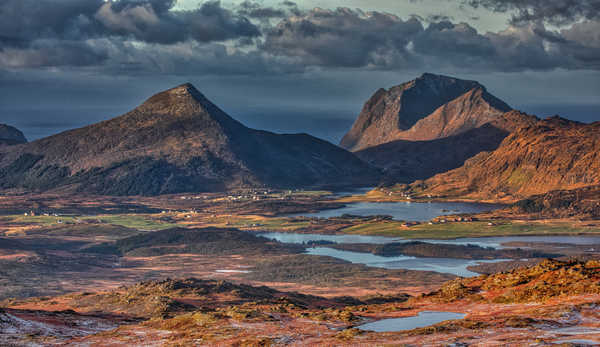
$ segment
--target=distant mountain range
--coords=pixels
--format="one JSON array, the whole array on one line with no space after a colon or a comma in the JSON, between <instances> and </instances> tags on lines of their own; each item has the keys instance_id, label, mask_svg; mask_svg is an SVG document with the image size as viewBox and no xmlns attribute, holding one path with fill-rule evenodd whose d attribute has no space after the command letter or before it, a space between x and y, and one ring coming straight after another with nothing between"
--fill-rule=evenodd
<instances>
[{"instance_id":1,"label":"distant mountain range","mask_svg":"<svg viewBox=\"0 0 600 347\"><path fill-rule=\"evenodd\" d=\"M383 184L411 183L412 194L424 194L442 197L513 201L558 190L566 191L600 184L600 122L589 124L578 123L557 117L545 120L511 109L507 104L492 95L478 82L425 73L419 78L388 90L380 89L365 105L354 125L340 144L354 153L306 134L282 135L248 128L223 112L190 84L185 84L155 95L134 110L116 118L27 143L22 133L12 127L0 126L0 141L12 146L0 145L0 188L20 188L39 191L62 190L112 195L153 195L174 193L223 191L241 188L342 188ZM567 192L552 197L573 195Z\"/></svg>"},{"instance_id":2,"label":"distant mountain range","mask_svg":"<svg viewBox=\"0 0 600 347\"><path fill-rule=\"evenodd\" d=\"M116 118L0 151L0 187L5 188L23 188L37 190L62 189L112 195L153 195L186 192L219 191L253 187L302 188L362 186L376 184L379 179L379 171L370 167L351 153L327 142L305 134L285 135L250 129L232 118L212 103L189 83L155 95L134 110Z\"/></svg>"},{"instance_id":3,"label":"distant mountain range","mask_svg":"<svg viewBox=\"0 0 600 347\"><path fill-rule=\"evenodd\" d=\"M12 145L26 143L27 141L23 133L19 130L11 126L4 124L0 124L0 145Z\"/></svg>"},{"instance_id":4,"label":"distant mountain range","mask_svg":"<svg viewBox=\"0 0 600 347\"><path fill-rule=\"evenodd\" d=\"M505 103L487 92L485 87L477 82L430 74L425 74L418 78L387 90L381 89L367 102L355 123L340 145L355 152L359 157L373 165L384 169L383 185L414 182L411 187L413 194L455 198L465 198L513 201L558 190L566 191L600 184L600 122L588 125L556 117L542 121L535 117L513 110ZM571 193L561 193L567 197Z\"/></svg>"},{"instance_id":5,"label":"distant mountain range","mask_svg":"<svg viewBox=\"0 0 600 347\"><path fill-rule=\"evenodd\" d=\"M418 180L430 178L436 174L460 167L466 160L483 151L494 151L509 133L519 128L536 122L537 118L512 110L506 103L487 92L486 88L477 82L426 73L418 78L387 90L381 89L367 102L351 130L343 138L340 145L355 152L359 157L373 165L385 169L384 183L408 183Z\"/></svg>"}]
</instances>

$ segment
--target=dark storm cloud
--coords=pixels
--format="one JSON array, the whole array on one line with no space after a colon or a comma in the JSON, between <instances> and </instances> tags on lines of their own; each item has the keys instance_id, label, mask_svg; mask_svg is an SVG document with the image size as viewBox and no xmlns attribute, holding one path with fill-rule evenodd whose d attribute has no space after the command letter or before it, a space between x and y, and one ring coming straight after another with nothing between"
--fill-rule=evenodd
<instances>
[{"instance_id":1,"label":"dark storm cloud","mask_svg":"<svg viewBox=\"0 0 600 347\"><path fill-rule=\"evenodd\" d=\"M483 7L498 12L504 12L515 11L511 20L514 24L540 20L552 24L562 25L569 24L582 19L594 20L600 18L600 0L466 0L463 2L475 7Z\"/></svg>"},{"instance_id":2,"label":"dark storm cloud","mask_svg":"<svg viewBox=\"0 0 600 347\"><path fill-rule=\"evenodd\" d=\"M375 12L364 13L360 11L340 8L335 10L316 9L302 16L295 16L284 20L276 27L266 33L265 41L261 48L274 55L284 55L309 65L348 67L369 67L377 69L389 69L429 67L447 67L493 71L547 70L558 68L573 69L596 68L600 60L597 22L578 23L560 32L548 30L543 24L534 22L517 26L511 26L502 32L481 34L467 23L456 23L446 20L431 23L425 28L417 16L405 21L396 16Z\"/></svg>"},{"instance_id":3,"label":"dark storm cloud","mask_svg":"<svg viewBox=\"0 0 600 347\"><path fill-rule=\"evenodd\" d=\"M260 36L259 28L242 15L222 7L219 1L206 1L194 10L182 11L173 10L175 0L125 0L115 1L93 0L3 0L0 5L0 67L9 68L26 68L60 66L97 66L105 63L112 69L115 64L129 65L131 58L126 55L139 56L134 46L125 46L126 41L134 40L142 44L152 44L169 45L193 41L203 43L250 39ZM144 68L152 68L153 64L147 64ZM122 61L116 62L115 57ZM141 51L147 51L146 46ZM117 51L124 47L124 51Z\"/></svg>"},{"instance_id":4,"label":"dark storm cloud","mask_svg":"<svg viewBox=\"0 0 600 347\"><path fill-rule=\"evenodd\" d=\"M243 37L255 37L260 35L259 29L246 18L221 7L220 1L211 1L203 3L198 9L187 11L170 11L175 2L171 0L132 1L122 1L116 2L107 2L102 5L93 17L102 24L108 35L115 35L130 36L145 42L168 44L192 39L202 42L221 41Z\"/></svg>"},{"instance_id":5,"label":"dark storm cloud","mask_svg":"<svg viewBox=\"0 0 600 347\"><path fill-rule=\"evenodd\" d=\"M357 68L375 70L445 69L502 72L561 69L600 69L600 26L592 10L597 2L588 0L566 14L564 18L589 18L558 30L548 29L543 19L511 25L504 31L481 33L467 23L456 23L451 18L440 15L423 18L414 16L404 19L388 13L363 11L344 8L301 11L295 3L287 1L275 6L268 6L249 0L231 8L224 8L219 1L205 1L193 10L178 10L174 8L175 0L4 0L0 5L0 68L85 67L96 73L130 75L155 74L234 74L247 75L296 73L317 69ZM469 0L469 4L502 11L527 9L530 14L541 13L538 8L544 8L546 22L558 20L551 15L560 2Z\"/></svg>"},{"instance_id":6,"label":"dark storm cloud","mask_svg":"<svg viewBox=\"0 0 600 347\"><path fill-rule=\"evenodd\" d=\"M265 41L261 48L274 55L283 55L295 58L300 62L307 63L312 65L329 66L354 67L395 65L417 63L407 61L413 57L407 51L407 46L413 36L423 30L423 25L415 17L404 21L397 16L376 12L364 13L360 11L346 8L339 8L335 10L315 9L302 16L294 16L284 20L271 30L266 33Z\"/></svg>"},{"instance_id":7,"label":"dark storm cloud","mask_svg":"<svg viewBox=\"0 0 600 347\"><path fill-rule=\"evenodd\" d=\"M245 1L240 4L240 9L238 12L242 15L244 15L250 18L262 19L281 18L288 16L285 8L265 7L261 4L251 1Z\"/></svg>"},{"instance_id":8,"label":"dark storm cloud","mask_svg":"<svg viewBox=\"0 0 600 347\"><path fill-rule=\"evenodd\" d=\"M103 49L87 42L75 41L59 41L51 39L35 40L26 47L6 47L0 50L0 66L16 68L30 67L83 66L96 65L101 63L108 59L108 53Z\"/></svg>"},{"instance_id":9,"label":"dark storm cloud","mask_svg":"<svg viewBox=\"0 0 600 347\"><path fill-rule=\"evenodd\" d=\"M220 41L245 37L255 37L260 35L260 30L245 17L222 7L219 1L207 1L196 9L187 11L172 11L175 0L124 0L116 1L90 0L4 0L0 5L0 30L2 34L0 41L3 45L23 46L40 38L70 40L82 40L101 37L114 37L133 38L144 42L168 44L192 39L202 42Z\"/></svg>"}]
</instances>

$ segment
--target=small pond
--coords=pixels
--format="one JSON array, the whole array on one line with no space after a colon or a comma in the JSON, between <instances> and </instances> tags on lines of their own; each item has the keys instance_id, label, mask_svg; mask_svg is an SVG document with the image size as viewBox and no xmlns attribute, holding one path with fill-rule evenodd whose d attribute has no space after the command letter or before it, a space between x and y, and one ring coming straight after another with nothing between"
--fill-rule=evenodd
<instances>
[{"instance_id":1,"label":"small pond","mask_svg":"<svg viewBox=\"0 0 600 347\"><path fill-rule=\"evenodd\" d=\"M416 329L417 328L425 327L449 320L463 319L466 315L461 313L447 312L443 312L423 311L416 316L390 319L386 319L365 324L357 327L358 329L377 332L393 332Z\"/></svg>"}]
</instances>

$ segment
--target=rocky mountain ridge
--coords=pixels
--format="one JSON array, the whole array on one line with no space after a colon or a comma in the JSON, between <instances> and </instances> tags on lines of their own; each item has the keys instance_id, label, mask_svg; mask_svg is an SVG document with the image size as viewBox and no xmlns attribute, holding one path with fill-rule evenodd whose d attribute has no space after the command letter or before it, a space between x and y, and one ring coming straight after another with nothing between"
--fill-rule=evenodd
<instances>
[{"instance_id":1,"label":"rocky mountain ridge","mask_svg":"<svg viewBox=\"0 0 600 347\"><path fill-rule=\"evenodd\" d=\"M460 134L492 121L500 115L511 110L510 106L489 93L484 86L475 81L463 80L446 76L426 73L414 80L388 89L380 89L367 101L352 128L342 139L340 146L353 151L363 150L370 147L398 140L409 140L414 141L433 140Z\"/></svg>"},{"instance_id":2,"label":"rocky mountain ridge","mask_svg":"<svg viewBox=\"0 0 600 347\"><path fill-rule=\"evenodd\" d=\"M215 191L252 187L296 188L317 187L336 187L374 184L378 179L378 171L368 166L352 154L327 142L305 134L283 135L248 128L222 111L189 83L154 95L137 108L121 116L82 128L68 131L0 152L0 187L45 190L61 187L72 190L109 195L153 195L186 192Z\"/></svg>"}]
</instances>

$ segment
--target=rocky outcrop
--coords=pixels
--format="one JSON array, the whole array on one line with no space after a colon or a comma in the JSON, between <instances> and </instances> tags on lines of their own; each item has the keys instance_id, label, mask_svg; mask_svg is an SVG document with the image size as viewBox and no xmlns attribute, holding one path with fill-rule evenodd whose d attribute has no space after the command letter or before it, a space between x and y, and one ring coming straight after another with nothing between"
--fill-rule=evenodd
<instances>
[{"instance_id":1,"label":"rocky outcrop","mask_svg":"<svg viewBox=\"0 0 600 347\"><path fill-rule=\"evenodd\" d=\"M21 131L14 127L4 124L0 124L0 145L4 144L5 145L12 145L26 143L27 141L24 135Z\"/></svg>"}]
</instances>

